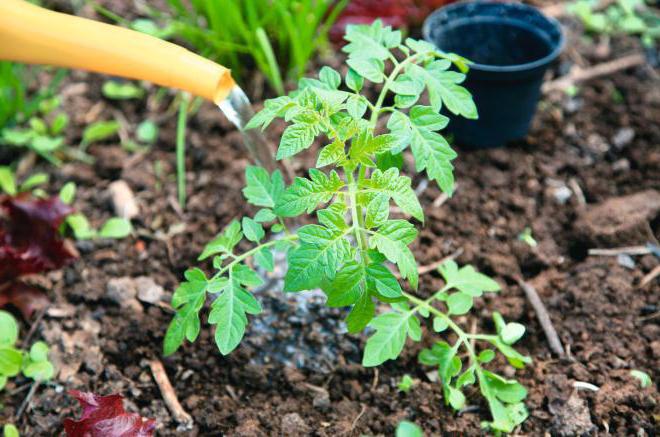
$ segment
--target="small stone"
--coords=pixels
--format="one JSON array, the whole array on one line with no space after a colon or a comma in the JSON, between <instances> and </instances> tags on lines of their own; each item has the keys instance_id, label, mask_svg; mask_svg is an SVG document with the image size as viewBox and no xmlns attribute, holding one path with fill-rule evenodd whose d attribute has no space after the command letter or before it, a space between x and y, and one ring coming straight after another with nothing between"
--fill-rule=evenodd
<instances>
[{"instance_id":1,"label":"small stone","mask_svg":"<svg viewBox=\"0 0 660 437\"><path fill-rule=\"evenodd\" d=\"M108 190L110 194L113 208L117 216L129 220L133 219L139 215L139 208L136 202L133 192L127 183L122 180L117 180L109 185Z\"/></svg>"},{"instance_id":2,"label":"small stone","mask_svg":"<svg viewBox=\"0 0 660 437\"><path fill-rule=\"evenodd\" d=\"M635 269L635 262L631 256L627 254L620 254L617 256L617 260L618 264L624 267L632 270Z\"/></svg>"},{"instance_id":3,"label":"small stone","mask_svg":"<svg viewBox=\"0 0 660 437\"><path fill-rule=\"evenodd\" d=\"M113 278L108 281L106 289L106 296L113 301L123 306L128 301L135 298L137 294L137 290L133 279L129 277L123 277L119 278Z\"/></svg>"},{"instance_id":4,"label":"small stone","mask_svg":"<svg viewBox=\"0 0 660 437\"><path fill-rule=\"evenodd\" d=\"M635 137L635 133L634 129L627 127L618 130L612 138L612 142L616 148L621 149L625 147L631 143Z\"/></svg>"},{"instance_id":5,"label":"small stone","mask_svg":"<svg viewBox=\"0 0 660 437\"><path fill-rule=\"evenodd\" d=\"M616 161L612 164L612 169L616 172L622 172L630 170L630 161L627 159L623 158Z\"/></svg>"},{"instance_id":6,"label":"small stone","mask_svg":"<svg viewBox=\"0 0 660 437\"><path fill-rule=\"evenodd\" d=\"M303 419L298 413L290 413L283 416L281 422L281 435L292 436L299 436L308 435L311 430L310 428Z\"/></svg>"},{"instance_id":7,"label":"small stone","mask_svg":"<svg viewBox=\"0 0 660 437\"><path fill-rule=\"evenodd\" d=\"M137 297L140 301L145 302L151 304L155 304L159 302L162 298L164 293L164 289L159 285L151 278L146 276L142 276L134 279L135 286L137 290Z\"/></svg>"},{"instance_id":8,"label":"small stone","mask_svg":"<svg viewBox=\"0 0 660 437\"><path fill-rule=\"evenodd\" d=\"M565 185L554 189L552 193L555 199L558 203L563 205L564 204L569 200L572 195L572 191Z\"/></svg>"}]
</instances>

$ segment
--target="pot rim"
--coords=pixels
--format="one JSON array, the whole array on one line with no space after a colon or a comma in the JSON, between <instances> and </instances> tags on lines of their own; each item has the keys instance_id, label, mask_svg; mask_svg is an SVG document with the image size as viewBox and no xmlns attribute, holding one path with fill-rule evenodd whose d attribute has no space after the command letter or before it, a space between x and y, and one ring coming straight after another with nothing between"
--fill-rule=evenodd
<instances>
[{"instance_id":1,"label":"pot rim","mask_svg":"<svg viewBox=\"0 0 660 437\"><path fill-rule=\"evenodd\" d=\"M525 72L549 64L557 58L564 48L566 40L563 30L559 21L542 13L539 9L525 4L506 1L503 2L490 0L476 0L472 1L464 1L444 6L437 9L428 16L425 20L422 29L423 38L437 47L431 35L431 23L436 15L440 15L452 10L463 8L467 5L482 4L498 4L510 9L516 8L528 11L539 15L558 31L559 39L551 52L547 55L534 61L521 64L509 65L493 65L474 62L469 63L470 69L487 72L504 73Z\"/></svg>"}]
</instances>

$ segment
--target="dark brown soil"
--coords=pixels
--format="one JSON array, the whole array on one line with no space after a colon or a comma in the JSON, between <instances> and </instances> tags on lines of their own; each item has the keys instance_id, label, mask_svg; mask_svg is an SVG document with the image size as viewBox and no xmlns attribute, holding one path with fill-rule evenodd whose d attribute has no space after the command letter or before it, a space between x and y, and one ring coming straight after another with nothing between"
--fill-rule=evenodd
<instances>
[{"instance_id":1,"label":"dark brown soil","mask_svg":"<svg viewBox=\"0 0 660 437\"><path fill-rule=\"evenodd\" d=\"M195 345L187 345L169 359L161 356L162 338L172 315L166 303L186 267L192 266L203 245L233 218L252 211L242 199L243 172L248 160L239 136L211 105L205 105L190 121L187 158L188 205L182 213L175 200L174 157L175 122L153 98L141 103L106 101L100 95L100 80L84 73L73 73L64 89L65 108L75 122L68 139L75 144L84 125L95 119L124 114L132 128L148 116L162 121L159 143L147 153L130 155L115 144L92 147L95 166L72 163L52 171L55 187L70 179L80 185L77 206L97 225L112 214L105 190L111 181L123 178L134 190L141 208L136 237L117 242L78 242L81 258L72 266L48 275L45 281L54 302L38 325L37 335L52 345L52 355L60 372L56 380L39 388L18 424L24 436L59 435L63 418L77 416L80 411L65 391L73 389L125 395L127 408L158 420L158 435L181 435L149 370L148 359L161 358L182 405L194 418L193 435L391 435L400 419L414 420L430 434L480 435L480 422L488 419L488 411L476 392L469 393L470 410L458 416L444 406L440 386L429 381L429 369L417 364L416 354L423 345L411 345L399 360L371 370L359 366L364 337L343 334L340 322L344 312L324 310L317 300L267 293L272 313L251 319L252 327L241 347L227 358L220 355L206 326ZM612 198L660 188L660 81L656 72L644 67L581 85L577 96L555 95L543 99L528 140L502 149L461 153L456 163L457 195L436 207L440 192L432 183L421 195L428 219L414 250L420 264L429 264L462 248L458 263L471 263L503 284L501 295L482 299L463 323L489 332L492 311L500 311L506 319L523 323L529 329L519 346L535 363L515 375L530 391L526 402L531 415L517 433L528 435L577 435L582 434L655 435L659 429L660 409L657 382L643 391L628 371L639 368L660 381L659 278L640 288L640 280L660 263L654 255L635 256L632 268L623 266L616 257L588 256L592 240L577 223L595 205ZM161 305L141 304L121 307L106 295L108 282L117 278L147 276L167 290ZM514 278L520 275L536 287L568 352L563 360L553 356L534 312ZM2 421L11 420L25 396L27 380L16 379L2 393ZM432 273L422 277L419 294L426 294L441 286L439 275ZM406 372L419 381L407 395L397 391L396 384ZM534 250L516 238L529 225L539 245ZM659 237L660 216L645 216L650 238ZM580 57L590 63L598 60L590 45L577 45ZM497 371L511 376L511 370L499 359L492 365ZM594 384L599 391L574 388L575 381ZM622 237L610 247L640 244ZM563 204L557 199L563 192L572 194ZM432 332L428 332L424 345L431 344Z\"/></svg>"}]
</instances>

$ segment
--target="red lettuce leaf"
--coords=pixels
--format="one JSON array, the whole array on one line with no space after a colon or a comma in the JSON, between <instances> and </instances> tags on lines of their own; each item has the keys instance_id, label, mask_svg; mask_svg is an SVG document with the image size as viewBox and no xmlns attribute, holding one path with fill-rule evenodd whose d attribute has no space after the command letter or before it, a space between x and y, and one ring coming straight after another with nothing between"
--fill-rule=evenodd
<instances>
[{"instance_id":1,"label":"red lettuce leaf","mask_svg":"<svg viewBox=\"0 0 660 437\"><path fill-rule=\"evenodd\" d=\"M123 405L123 397L117 394L106 396L102 396L92 393L73 390L68 393L78 400L83 409L81 420L65 419L64 426L67 437L148 437L152 436L156 426L155 420L142 418L139 414L125 412Z\"/></svg>"},{"instance_id":2,"label":"red lettuce leaf","mask_svg":"<svg viewBox=\"0 0 660 437\"><path fill-rule=\"evenodd\" d=\"M456 0L352 0L346 7L332 28L330 34L332 41L337 42L342 40L347 24L369 24L380 17L385 25L390 25L396 28L414 25L418 25L435 9L443 5L450 3Z\"/></svg>"},{"instance_id":3,"label":"red lettuce leaf","mask_svg":"<svg viewBox=\"0 0 660 437\"><path fill-rule=\"evenodd\" d=\"M39 311L43 309L48 305L50 301L47 295L40 289L24 283L20 281L14 281L0 285L0 308L10 304L17 308L26 320L30 319L32 315L35 311Z\"/></svg>"},{"instance_id":4,"label":"red lettuce leaf","mask_svg":"<svg viewBox=\"0 0 660 437\"><path fill-rule=\"evenodd\" d=\"M32 196L27 192L14 197L0 197L0 284L26 274L43 272L59 268L77 256L75 249L61 236L58 229L66 217L73 212L72 208L61 201L57 196L47 199L39 199Z\"/></svg>"}]
</instances>

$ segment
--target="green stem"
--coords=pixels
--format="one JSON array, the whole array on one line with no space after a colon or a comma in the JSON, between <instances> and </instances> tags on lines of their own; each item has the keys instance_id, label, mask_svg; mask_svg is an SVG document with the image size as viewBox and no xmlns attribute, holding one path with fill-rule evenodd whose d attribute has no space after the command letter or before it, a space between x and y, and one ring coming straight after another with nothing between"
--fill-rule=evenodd
<instances>
[{"instance_id":1,"label":"green stem","mask_svg":"<svg viewBox=\"0 0 660 437\"><path fill-rule=\"evenodd\" d=\"M261 250L265 248L271 247L281 241L291 241L299 239L298 235L289 235L284 237L261 244L238 256L233 256L232 254L233 259L230 263L223 267L214 275L212 279L216 279L224 274L225 272L230 271L233 266L241 262L247 258L255 254Z\"/></svg>"},{"instance_id":2,"label":"green stem","mask_svg":"<svg viewBox=\"0 0 660 437\"><path fill-rule=\"evenodd\" d=\"M361 252L364 252L368 246L367 244L366 237L361 230L363 226L360 223L361 212L357 203L356 188L355 180L352 172L346 172L347 182L348 182L350 203L353 225L355 232L355 237L359 248Z\"/></svg>"},{"instance_id":3,"label":"green stem","mask_svg":"<svg viewBox=\"0 0 660 437\"><path fill-rule=\"evenodd\" d=\"M185 209L186 199L185 161L185 151L186 145L185 141L186 131L187 112L189 103L189 95L183 95L180 103L177 123L176 142L176 156L177 178L177 182L178 200L181 207Z\"/></svg>"}]
</instances>

